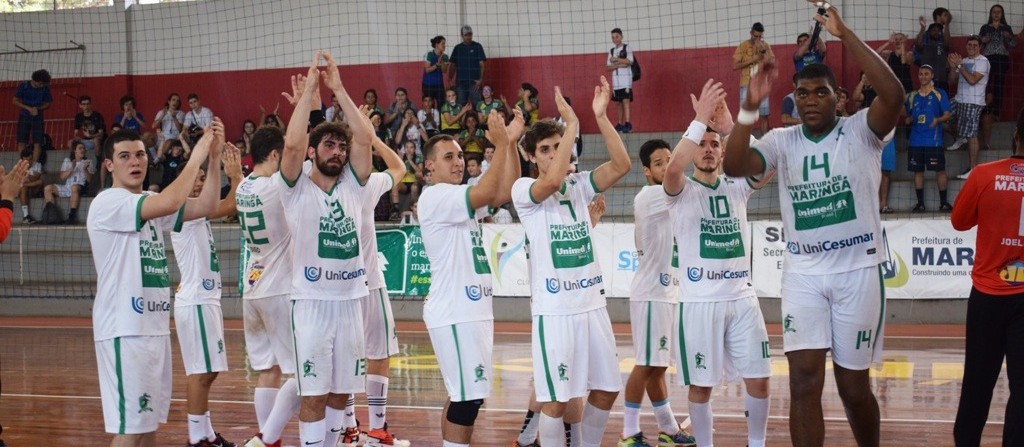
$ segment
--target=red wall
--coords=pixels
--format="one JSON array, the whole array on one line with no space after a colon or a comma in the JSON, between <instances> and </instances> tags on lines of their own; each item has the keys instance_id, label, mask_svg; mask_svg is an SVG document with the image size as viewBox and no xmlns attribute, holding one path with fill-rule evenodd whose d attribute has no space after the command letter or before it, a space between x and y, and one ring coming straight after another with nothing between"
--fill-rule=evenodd
<instances>
[{"instance_id":1,"label":"red wall","mask_svg":"<svg viewBox=\"0 0 1024 447\"><path fill-rule=\"evenodd\" d=\"M271 111L280 101L282 117L289 117L291 108L279 93L290 89L289 76L306 70L298 68L219 72L99 77L85 78L78 82L55 80L52 86L56 104L47 114L49 132L59 141L65 141L72 135L69 120L77 110L76 102L60 93L89 94L93 99L94 108L103 114L109 125L119 111L118 99L128 91L135 96L139 109L150 122L170 92L178 92L183 98L192 91L226 123L229 137L240 135L242 121L247 118L258 120L260 103ZM636 132L681 131L693 117L688 93L697 93L708 77L724 82L729 95L729 104L735 114L738 98L738 73L730 69L733 47L704 49L684 49L638 52L637 56L643 68L643 78L636 83L632 122ZM555 85L561 86L565 94L572 98L585 133L597 132L590 105L599 76L608 74L603 69L606 58L604 53L491 59L486 66L486 80L501 94L513 101L521 82L529 81L541 91L541 116L553 116L557 113L551 94ZM415 103L419 104L422 64L418 62L342 66L342 77L350 93L361 105L363 90L376 87L382 108L392 101L394 88L406 86ZM1009 73L1003 119L1011 121L1024 102L1024 46L1019 46L1011 56L1013 63ZM860 69L838 41L829 42L827 62L837 73L840 84L851 90L857 85ZM789 60L795 45L777 45L773 49L779 61L780 73L772 98L772 120L777 126L782 97L790 92L788 83L795 69ZM9 150L14 150L14 131L18 113L8 100L0 104L0 143ZM0 95L12 97L16 83L0 83ZM964 53L964 38L957 38L953 44L954 50ZM609 115L614 122L616 114L614 104L609 109ZM330 96L324 89L324 101Z\"/></svg>"}]
</instances>

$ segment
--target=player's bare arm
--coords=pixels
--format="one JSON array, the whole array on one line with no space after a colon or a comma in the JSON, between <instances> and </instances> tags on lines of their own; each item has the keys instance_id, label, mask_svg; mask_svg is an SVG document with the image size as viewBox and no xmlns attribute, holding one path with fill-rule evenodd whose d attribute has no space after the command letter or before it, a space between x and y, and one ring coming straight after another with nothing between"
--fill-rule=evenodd
<instances>
[{"instance_id":1,"label":"player's bare arm","mask_svg":"<svg viewBox=\"0 0 1024 447\"><path fill-rule=\"evenodd\" d=\"M211 125L197 143L188 161L176 179L159 193L148 196L142 203L139 216L143 220L148 220L169 215L175 213L184 205L192 189L201 166L207 159L214 141L213 125ZM223 129L222 124L218 124L222 133ZM118 156L116 150L114 156ZM140 149L145 152L144 148Z\"/></svg>"},{"instance_id":2,"label":"player's bare arm","mask_svg":"<svg viewBox=\"0 0 1024 447\"><path fill-rule=\"evenodd\" d=\"M216 210L220 194L221 180L221 153L224 147L225 139L223 124L219 118L215 117L213 123L204 131L204 135L208 132L214 135L208 154L208 168L207 177L198 198L190 198L186 200L183 216L183 220L187 221L207 217Z\"/></svg>"},{"instance_id":3,"label":"player's bare arm","mask_svg":"<svg viewBox=\"0 0 1024 447\"><path fill-rule=\"evenodd\" d=\"M223 159L224 171L228 178L230 183L230 188L226 197L218 202L214 211L208 216L211 220L226 217L236 213L236 203L235 199L236 189L243 179L242 170L240 160L240 150L231 143L226 143L222 158Z\"/></svg>"},{"instance_id":4,"label":"player's bare arm","mask_svg":"<svg viewBox=\"0 0 1024 447\"><path fill-rule=\"evenodd\" d=\"M741 104L741 117L746 113L755 114L748 124L737 120L728 139L723 164L723 171L727 176L736 177L744 177L757 176L763 174L765 168L763 159L754 151L750 147L750 139L752 127L756 120L756 115L760 102L770 94L772 86L778 76L778 69L774 62L769 61L764 63L758 71L751 79L748 86L748 93L743 104Z\"/></svg>"},{"instance_id":5,"label":"player's bare arm","mask_svg":"<svg viewBox=\"0 0 1024 447\"><path fill-rule=\"evenodd\" d=\"M575 136L579 127L578 118L570 105L566 103L559 87L555 86L555 101L561 117L565 124L564 132L556 148L549 148L556 151L553 161L545 173L541 174L530 187L530 195L538 204L560 189L562 182L566 179L575 140ZM543 147L538 147L536 153L538 157L544 149Z\"/></svg>"},{"instance_id":6,"label":"player's bare arm","mask_svg":"<svg viewBox=\"0 0 1024 447\"><path fill-rule=\"evenodd\" d=\"M511 200L511 188L515 181L521 177L521 168L518 147L518 142L525 131L525 120L521 110L514 108L513 112L514 116L511 122L505 128L508 139L508 148L504 153L506 160L501 170L495 170L493 174L500 177L497 191L489 206L497 208ZM490 132L486 137L492 142ZM501 153L496 153L495 158L499 157ZM490 116L487 122L490 126ZM496 146L495 150L500 149Z\"/></svg>"},{"instance_id":7,"label":"player's bare arm","mask_svg":"<svg viewBox=\"0 0 1024 447\"><path fill-rule=\"evenodd\" d=\"M365 183L372 171L372 146L375 135L373 127L367 115L360 113L358 108L347 92L341 80L337 64L328 51L323 51L323 57L326 62L326 69L322 74L325 86L334 93L340 104L345 116L352 117L349 122L352 132L352 147L349 152L349 158L352 168L361 184Z\"/></svg>"},{"instance_id":8,"label":"player's bare arm","mask_svg":"<svg viewBox=\"0 0 1024 447\"><path fill-rule=\"evenodd\" d=\"M495 152L491 169L495 169L495 174L504 172L509 158L505 152L512 150L508 133L503 120L496 110L492 110L488 117L488 137L495 147ZM488 175L484 174L476 185L471 186L468 194L471 207L475 209L487 205L492 205L500 193L498 188L503 185L504 175ZM510 191L505 193L510 197Z\"/></svg>"},{"instance_id":9,"label":"player's bare arm","mask_svg":"<svg viewBox=\"0 0 1024 447\"><path fill-rule=\"evenodd\" d=\"M295 108L289 120L284 139L285 143L280 165L280 172L284 179L289 182L297 181L302 172L302 164L305 158L309 142L307 129L309 113L312 107L309 100L313 94L313 90L318 88L319 75L317 67L321 58L321 52L319 51L314 54L313 60L306 75L294 75L291 79L293 91L301 91L301 96L295 103Z\"/></svg>"},{"instance_id":10,"label":"player's bare arm","mask_svg":"<svg viewBox=\"0 0 1024 447\"><path fill-rule=\"evenodd\" d=\"M631 162L630 157L620 136L606 115L607 107L611 98L611 88L606 78L603 75L600 79L600 85L595 86L592 106L599 129L610 157L610 161L603 163L594 170L592 174L595 185L600 193L613 186L621 179L628 174L631 168ZM576 133L571 133L570 145L574 144Z\"/></svg>"},{"instance_id":11,"label":"player's bare arm","mask_svg":"<svg viewBox=\"0 0 1024 447\"><path fill-rule=\"evenodd\" d=\"M694 94L689 95L696 115L688 130L680 139L674 149L666 170L663 186L667 195L677 195L683 190L685 183L684 175L686 170L692 163L700 141L706 129L711 123L715 112L724 101L726 94L721 82L716 82L711 78L704 84L699 100Z\"/></svg>"},{"instance_id":12,"label":"player's bare arm","mask_svg":"<svg viewBox=\"0 0 1024 447\"><path fill-rule=\"evenodd\" d=\"M374 136L373 141L373 147L378 155L382 158L387 168L386 172L393 180L392 184L397 184L405 175L407 171L405 164L399 155L380 139ZM361 109L366 107L364 105Z\"/></svg>"}]
</instances>

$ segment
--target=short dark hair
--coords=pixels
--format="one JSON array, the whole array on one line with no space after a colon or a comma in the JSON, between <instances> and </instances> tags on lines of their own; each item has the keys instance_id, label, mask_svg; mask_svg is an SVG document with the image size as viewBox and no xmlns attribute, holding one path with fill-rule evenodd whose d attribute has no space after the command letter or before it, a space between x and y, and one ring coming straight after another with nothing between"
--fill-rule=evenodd
<instances>
[{"instance_id":1,"label":"short dark hair","mask_svg":"<svg viewBox=\"0 0 1024 447\"><path fill-rule=\"evenodd\" d=\"M41 69L33 72L31 78L34 81L45 84L49 84L51 80L51 76L49 72L45 69Z\"/></svg>"},{"instance_id":2,"label":"short dark hair","mask_svg":"<svg viewBox=\"0 0 1024 447\"><path fill-rule=\"evenodd\" d=\"M431 47L435 47L440 43L444 41L446 41L445 37L441 35L438 35L431 39L430 40Z\"/></svg>"},{"instance_id":3,"label":"short dark hair","mask_svg":"<svg viewBox=\"0 0 1024 447\"><path fill-rule=\"evenodd\" d=\"M263 126L256 129L249 142L249 151L252 155L253 163L257 165L265 161L274 150L282 151L284 146L284 133L280 128L273 126Z\"/></svg>"},{"instance_id":4,"label":"short dark hair","mask_svg":"<svg viewBox=\"0 0 1024 447\"><path fill-rule=\"evenodd\" d=\"M651 139L642 144L639 153L639 157L643 167L650 168L651 155L656 151L663 148L672 151L669 145L665 140L659 139Z\"/></svg>"},{"instance_id":5,"label":"short dark hair","mask_svg":"<svg viewBox=\"0 0 1024 447\"><path fill-rule=\"evenodd\" d=\"M398 92L401 92L407 95L408 97L408 92L406 88L402 87L399 87L395 90L396 96Z\"/></svg>"},{"instance_id":6,"label":"short dark hair","mask_svg":"<svg viewBox=\"0 0 1024 447\"><path fill-rule=\"evenodd\" d=\"M761 22L755 22L752 26L751 31L762 32L762 33L766 30Z\"/></svg>"},{"instance_id":7,"label":"short dark hair","mask_svg":"<svg viewBox=\"0 0 1024 447\"><path fill-rule=\"evenodd\" d=\"M967 37L966 42L974 41L981 45L981 40L980 36L976 35L971 35Z\"/></svg>"},{"instance_id":8,"label":"short dark hair","mask_svg":"<svg viewBox=\"0 0 1024 447\"><path fill-rule=\"evenodd\" d=\"M617 27L611 30L612 35L613 34L617 34L621 35L623 34L621 29Z\"/></svg>"},{"instance_id":9,"label":"short dark hair","mask_svg":"<svg viewBox=\"0 0 1024 447\"><path fill-rule=\"evenodd\" d=\"M437 144L443 141L449 141L456 142L456 140L453 136L445 134L439 134L430 138L423 147L423 153L424 159L429 159L432 157L435 148Z\"/></svg>"},{"instance_id":10,"label":"short dark hair","mask_svg":"<svg viewBox=\"0 0 1024 447\"><path fill-rule=\"evenodd\" d=\"M825 78L830 86L835 90L838 86L834 73L826 64L811 64L809 65L805 65L796 75L794 79L794 86L800 79L814 79Z\"/></svg>"},{"instance_id":11,"label":"short dark hair","mask_svg":"<svg viewBox=\"0 0 1024 447\"><path fill-rule=\"evenodd\" d=\"M90 101L91 103L91 97L87 95L80 95L79 98L79 103L83 102L84 101Z\"/></svg>"},{"instance_id":12,"label":"short dark hair","mask_svg":"<svg viewBox=\"0 0 1024 447\"><path fill-rule=\"evenodd\" d=\"M545 139L555 135L561 136L564 132L564 126L549 118L537 121L530 125L524 136L523 147L527 154L531 155L535 154L537 143Z\"/></svg>"},{"instance_id":13,"label":"short dark hair","mask_svg":"<svg viewBox=\"0 0 1024 447\"><path fill-rule=\"evenodd\" d=\"M521 88L524 90L529 91L531 94L531 98L537 98L537 97L539 93L537 88L530 83L526 82L525 82L521 84Z\"/></svg>"},{"instance_id":14,"label":"short dark hair","mask_svg":"<svg viewBox=\"0 0 1024 447\"><path fill-rule=\"evenodd\" d=\"M70 155L74 155L73 154L74 149L76 149L78 145L82 145L84 148L85 142L81 139L75 138L77 139L73 139L71 144L72 154Z\"/></svg>"},{"instance_id":15,"label":"short dark hair","mask_svg":"<svg viewBox=\"0 0 1024 447\"><path fill-rule=\"evenodd\" d=\"M194 99L198 100L199 98L199 96L195 93L189 93L187 96L187 100L191 100Z\"/></svg>"},{"instance_id":16,"label":"short dark hair","mask_svg":"<svg viewBox=\"0 0 1024 447\"><path fill-rule=\"evenodd\" d=\"M351 145L352 139L352 132L347 123L335 123L324 122L315 127L309 136L309 146L314 147L318 147L322 140L326 137L331 136L338 137L344 140L347 144Z\"/></svg>"},{"instance_id":17,"label":"short dark hair","mask_svg":"<svg viewBox=\"0 0 1024 447\"><path fill-rule=\"evenodd\" d=\"M932 14L933 20L937 20L941 15L951 12L946 8L942 7L938 7L934 9Z\"/></svg>"},{"instance_id":18,"label":"short dark hair","mask_svg":"<svg viewBox=\"0 0 1024 447\"><path fill-rule=\"evenodd\" d=\"M22 150L19 155L21 159L31 159L34 153L33 148L29 147L26 147L28 148Z\"/></svg>"},{"instance_id":19,"label":"short dark hair","mask_svg":"<svg viewBox=\"0 0 1024 447\"><path fill-rule=\"evenodd\" d=\"M797 40L798 43L802 38L806 37L809 38L810 36L809 34L805 32L798 35Z\"/></svg>"},{"instance_id":20,"label":"short dark hair","mask_svg":"<svg viewBox=\"0 0 1024 447\"><path fill-rule=\"evenodd\" d=\"M366 96L366 95L370 93L374 93L372 94L376 97L375 98L379 96L374 88L370 88L366 90L365 89L363 96L364 100Z\"/></svg>"},{"instance_id":21,"label":"short dark hair","mask_svg":"<svg viewBox=\"0 0 1024 447\"><path fill-rule=\"evenodd\" d=\"M133 96L129 95L125 95L120 98L119 103L120 107L123 108L126 103L131 102L134 106L136 103L135 99Z\"/></svg>"},{"instance_id":22,"label":"short dark hair","mask_svg":"<svg viewBox=\"0 0 1024 447\"><path fill-rule=\"evenodd\" d=\"M381 112L375 111L368 116L369 119L372 119L376 114L376 116L380 116L383 121L383 115Z\"/></svg>"},{"instance_id":23,"label":"short dark hair","mask_svg":"<svg viewBox=\"0 0 1024 447\"><path fill-rule=\"evenodd\" d=\"M931 23L928 27L926 32L930 33L933 29L937 29L940 33L942 31L943 27L944 26L938 23Z\"/></svg>"},{"instance_id":24,"label":"short dark hair","mask_svg":"<svg viewBox=\"0 0 1024 447\"><path fill-rule=\"evenodd\" d=\"M128 141L141 141L139 134L129 129L121 129L111 134L106 140L104 144L103 153L105 160L112 160L114 153L114 148L117 143Z\"/></svg>"}]
</instances>

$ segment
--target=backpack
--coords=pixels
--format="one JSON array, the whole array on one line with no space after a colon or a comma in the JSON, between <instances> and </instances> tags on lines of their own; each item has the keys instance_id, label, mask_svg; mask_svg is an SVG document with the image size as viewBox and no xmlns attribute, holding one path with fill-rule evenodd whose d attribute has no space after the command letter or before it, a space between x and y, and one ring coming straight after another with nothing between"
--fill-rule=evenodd
<instances>
[{"instance_id":1,"label":"backpack","mask_svg":"<svg viewBox=\"0 0 1024 447\"><path fill-rule=\"evenodd\" d=\"M634 58L632 63L630 67L632 74L632 81L635 82L641 79L641 68L639 64L638 59L634 53ZM628 46L624 44L619 57L622 58L626 58L627 54L626 50ZM610 55L614 56L614 47L610 51Z\"/></svg>"},{"instance_id":2,"label":"backpack","mask_svg":"<svg viewBox=\"0 0 1024 447\"><path fill-rule=\"evenodd\" d=\"M55 203L46 203L42 212L41 220L44 225L60 225L65 223L65 219L62 211Z\"/></svg>"}]
</instances>

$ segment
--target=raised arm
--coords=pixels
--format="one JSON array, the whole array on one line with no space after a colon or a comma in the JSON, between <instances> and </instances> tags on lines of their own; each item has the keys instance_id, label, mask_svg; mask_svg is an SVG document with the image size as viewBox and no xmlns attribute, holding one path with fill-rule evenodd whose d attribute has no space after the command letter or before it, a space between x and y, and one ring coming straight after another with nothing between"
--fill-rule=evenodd
<instances>
[{"instance_id":1,"label":"raised arm","mask_svg":"<svg viewBox=\"0 0 1024 447\"><path fill-rule=\"evenodd\" d=\"M530 187L530 195L538 204L559 190L567 175L576 135L579 127L578 118L570 105L566 103L559 87L555 86L555 101L561 117L565 124L565 128L557 146L555 156L546 172L541 175Z\"/></svg>"},{"instance_id":2,"label":"raised arm","mask_svg":"<svg viewBox=\"0 0 1024 447\"><path fill-rule=\"evenodd\" d=\"M361 184L366 182L372 169L372 146L375 133L372 124L367 115L360 113L358 108L347 92L341 80L337 64L329 52L323 50L323 56L328 65L322 74L325 84L335 95L339 102L345 115L351 117L349 123L353 136L353 146L349 151L349 157L352 168Z\"/></svg>"},{"instance_id":3,"label":"raised arm","mask_svg":"<svg viewBox=\"0 0 1024 447\"><path fill-rule=\"evenodd\" d=\"M611 96L611 90L607 80L603 75L600 79L601 84L594 89L594 98L592 106L598 126L610 157L609 161L602 164L592 171L592 175L597 192L602 192L613 186L622 178L629 173L631 166L630 157L620 136L608 118L606 112ZM571 136L569 145L575 145L575 131Z\"/></svg>"},{"instance_id":4,"label":"raised arm","mask_svg":"<svg viewBox=\"0 0 1024 447\"><path fill-rule=\"evenodd\" d=\"M302 172L302 164L308 150L308 117L312 106L310 100L314 89L318 88L319 75L317 67L322 53L318 51L315 55L306 75L293 75L291 79L293 92L301 91L300 97L295 103L295 108L289 120L284 139L285 143L280 165L280 172L286 182L294 183Z\"/></svg>"},{"instance_id":5,"label":"raised arm","mask_svg":"<svg viewBox=\"0 0 1024 447\"><path fill-rule=\"evenodd\" d=\"M209 219L216 219L225 217L236 214L236 200L235 202L236 189L243 179L242 169L240 161L240 150L228 141L225 146L222 156L225 173L229 179L230 185L229 191L225 198L221 199L217 204L214 211L209 215ZM221 183L218 180L217 185Z\"/></svg>"},{"instance_id":6,"label":"raised arm","mask_svg":"<svg viewBox=\"0 0 1024 447\"><path fill-rule=\"evenodd\" d=\"M397 185L405 175L407 171L405 164L399 155L385 143L376 136L373 140L373 148L382 159L387 167L386 173L392 177L393 184Z\"/></svg>"},{"instance_id":7,"label":"raised arm","mask_svg":"<svg viewBox=\"0 0 1024 447\"><path fill-rule=\"evenodd\" d=\"M194 186L195 181L202 164L207 161L215 137L213 127L222 125L217 121L206 130L192 151L192 157L188 159L185 166L174 181L172 182L158 194L149 195L142 203L139 215L142 220L148 220L169 215L176 212L184 205Z\"/></svg>"},{"instance_id":8,"label":"raised arm","mask_svg":"<svg viewBox=\"0 0 1024 447\"><path fill-rule=\"evenodd\" d=\"M214 118L213 124L203 132L214 132L214 137L209 147L206 178L201 191L199 197L186 199L183 217L184 221L207 217L216 210L220 194L221 182L221 154L224 148L225 138L223 124L219 118Z\"/></svg>"},{"instance_id":9,"label":"raised arm","mask_svg":"<svg viewBox=\"0 0 1024 447\"><path fill-rule=\"evenodd\" d=\"M508 133L503 121L497 111L492 110L488 117L488 134L495 146L494 164L491 169L496 169L495 174L481 176L478 183L470 187L469 196L469 201L472 208L479 208L486 205L494 206L500 195L506 199L499 204L509 201L511 195L511 186L508 191L502 191L498 188L504 185L504 176L499 174L504 171L508 159L506 152L512 150Z\"/></svg>"},{"instance_id":10,"label":"raised arm","mask_svg":"<svg viewBox=\"0 0 1024 447\"><path fill-rule=\"evenodd\" d=\"M750 80L748 92L732 131L727 141L725 154L723 162L723 170L726 175L734 177L747 177L762 174L764 169L763 159L754 151L750 147L751 127L757 119L758 104L771 93L772 86L778 76L778 70L774 63L766 62Z\"/></svg>"},{"instance_id":11,"label":"raised arm","mask_svg":"<svg viewBox=\"0 0 1024 447\"><path fill-rule=\"evenodd\" d=\"M717 108L724 101L726 94L721 82L716 82L710 78L704 85L699 100L694 94L690 95L696 116L675 147L666 170L663 186L666 193L673 196L677 195L683 190L685 183L684 177L686 169L692 164L693 158Z\"/></svg>"},{"instance_id":12,"label":"raised arm","mask_svg":"<svg viewBox=\"0 0 1024 447\"><path fill-rule=\"evenodd\" d=\"M516 109L511 123L506 127L500 115L494 109L487 117L488 130L485 137L495 145L494 164L488 171L494 173L482 175L481 182L488 177L494 177L497 182L496 189L491 201L487 204L496 208L510 201L512 185L521 175L517 144L525 129L525 124L522 112ZM489 129L503 129L503 132L496 132Z\"/></svg>"}]
</instances>

